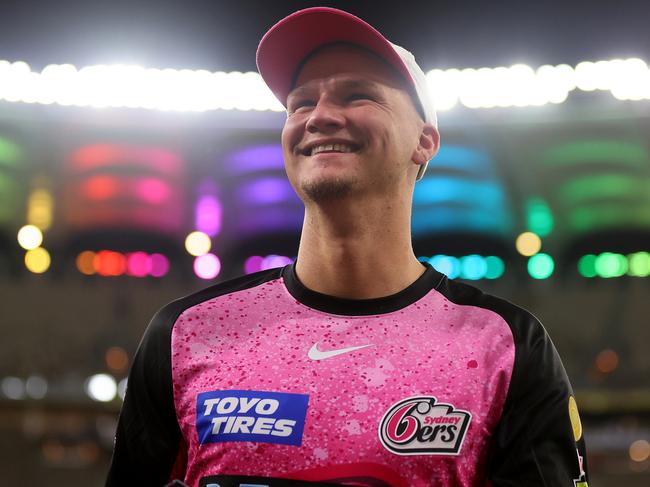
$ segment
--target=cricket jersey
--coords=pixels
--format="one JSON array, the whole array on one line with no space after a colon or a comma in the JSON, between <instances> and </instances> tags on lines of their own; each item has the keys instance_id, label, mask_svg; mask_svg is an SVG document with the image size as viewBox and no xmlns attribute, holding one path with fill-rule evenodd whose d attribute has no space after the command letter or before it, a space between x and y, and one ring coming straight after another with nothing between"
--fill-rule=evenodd
<instances>
[{"instance_id":1,"label":"cricket jersey","mask_svg":"<svg viewBox=\"0 0 650 487\"><path fill-rule=\"evenodd\" d=\"M300 283L293 264L226 281L168 304L156 314L145 333L133 362L118 426L107 486L161 486L176 478L193 487L252 487L353 485L371 487L446 486L544 486L586 487L588 482L581 423L569 380L549 336L536 318L527 311L466 284L451 280L429 266L415 282L397 294L374 299L343 299L314 292Z\"/></svg>"}]
</instances>

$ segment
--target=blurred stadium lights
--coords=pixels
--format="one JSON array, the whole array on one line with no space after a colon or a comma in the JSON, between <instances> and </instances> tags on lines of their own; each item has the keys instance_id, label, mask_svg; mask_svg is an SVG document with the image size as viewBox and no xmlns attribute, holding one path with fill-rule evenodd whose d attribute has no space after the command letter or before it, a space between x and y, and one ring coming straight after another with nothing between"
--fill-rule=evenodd
<instances>
[{"instance_id":1,"label":"blurred stadium lights","mask_svg":"<svg viewBox=\"0 0 650 487\"><path fill-rule=\"evenodd\" d=\"M181 111L236 110L285 111L256 72L222 72L145 68L134 65L95 65L79 69L70 64L48 65L40 72L34 72L26 62L0 60L0 78L4 80L0 90L0 101L96 107L121 107ZM650 99L650 71L645 61L636 58L592 62L584 61L574 67L564 64L554 66L544 65L536 69L524 64L518 64L508 67L432 70L427 73L427 80L438 109L442 111L452 109L459 103L468 108L521 107L563 103L574 90L589 92L594 90L609 91L617 100L635 100Z\"/></svg>"}]
</instances>

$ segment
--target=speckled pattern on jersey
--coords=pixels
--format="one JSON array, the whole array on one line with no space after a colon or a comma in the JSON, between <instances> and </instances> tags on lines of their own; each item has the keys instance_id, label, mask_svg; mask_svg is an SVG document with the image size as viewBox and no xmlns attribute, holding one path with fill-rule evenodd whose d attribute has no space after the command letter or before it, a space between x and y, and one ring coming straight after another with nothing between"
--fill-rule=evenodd
<instances>
[{"instance_id":1,"label":"speckled pattern on jersey","mask_svg":"<svg viewBox=\"0 0 650 487\"><path fill-rule=\"evenodd\" d=\"M335 478L337 469L358 477L375 477L396 486L485 485L487 446L503 408L513 368L515 352L512 331L500 315L485 308L454 304L433 288L418 301L393 312L362 316L341 316L323 312L300 303L288 292L282 277L257 286L209 299L184 310L173 325L171 344L173 389L177 418L188 449L185 482L194 487L206 475L226 474L326 480ZM196 397L210 391L244 391L273 392L309 395L301 446L254 441L199 442L196 417L207 414ZM471 417L458 454L400 455L387 449L380 440L379 427L383 417L395 403L416 396L435 398L436 402L470 413ZM326 352L365 346L333 355ZM309 357L310 348L317 350L316 360Z\"/></svg>"}]
</instances>

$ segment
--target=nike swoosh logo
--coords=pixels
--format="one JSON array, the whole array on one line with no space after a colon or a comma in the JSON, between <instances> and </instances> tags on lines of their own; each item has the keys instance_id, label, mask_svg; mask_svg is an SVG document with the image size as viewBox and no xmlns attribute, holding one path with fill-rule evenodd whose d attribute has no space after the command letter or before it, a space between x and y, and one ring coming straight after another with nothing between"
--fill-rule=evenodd
<instances>
[{"instance_id":1,"label":"nike swoosh logo","mask_svg":"<svg viewBox=\"0 0 650 487\"><path fill-rule=\"evenodd\" d=\"M327 351L322 351L318 350L318 341L310 349L308 353L308 357L312 360L318 361L334 357L343 354L362 349L368 347L373 346L373 344L362 345Z\"/></svg>"}]
</instances>

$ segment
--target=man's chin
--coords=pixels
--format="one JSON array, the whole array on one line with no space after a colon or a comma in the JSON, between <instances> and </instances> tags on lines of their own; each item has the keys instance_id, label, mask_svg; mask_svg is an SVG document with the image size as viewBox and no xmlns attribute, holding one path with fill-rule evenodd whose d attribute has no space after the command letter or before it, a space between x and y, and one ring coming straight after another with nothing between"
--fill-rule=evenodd
<instances>
[{"instance_id":1,"label":"man's chin","mask_svg":"<svg viewBox=\"0 0 650 487\"><path fill-rule=\"evenodd\" d=\"M353 180L349 179L345 179L338 177L332 177L330 178L321 178L314 180L303 182L301 185L301 191L307 199L315 203L325 203L334 201L348 196L353 190L355 185Z\"/></svg>"}]
</instances>

